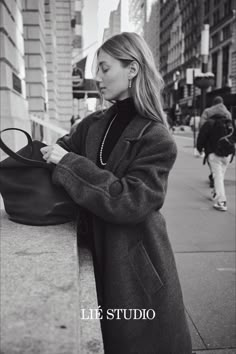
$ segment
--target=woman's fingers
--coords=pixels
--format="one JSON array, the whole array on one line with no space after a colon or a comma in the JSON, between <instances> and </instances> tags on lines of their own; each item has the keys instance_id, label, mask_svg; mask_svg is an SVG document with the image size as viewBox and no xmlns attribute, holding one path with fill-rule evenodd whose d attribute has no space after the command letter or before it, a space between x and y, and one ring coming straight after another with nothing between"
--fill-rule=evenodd
<instances>
[{"instance_id":1,"label":"woman's fingers","mask_svg":"<svg viewBox=\"0 0 236 354\"><path fill-rule=\"evenodd\" d=\"M51 146L44 146L46 147L42 147L40 150L42 153L43 154L50 150L51 150Z\"/></svg>"},{"instance_id":2,"label":"woman's fingers","mask_svg":"<svg viewBox=\"0 0 236 354\"><path fill-rule=\"evenodd\" d=\"M50 158L50 153L45 153L44 155L43 153L43 158L44 160L48 160L49 156Z\"/></svg>"},{"instance_id":3,"label":"woman's fingers","mask_svg":"<svg viewBox=\"0 0 236 354\"><path fill-rule=\"evenodd\" d=\"M40 149L40 150L43 156L42 156L44 160L46 160L47 163L50 163L50 157L52 150L52 146L46 146Z\"/></svg>"}]
</instances>

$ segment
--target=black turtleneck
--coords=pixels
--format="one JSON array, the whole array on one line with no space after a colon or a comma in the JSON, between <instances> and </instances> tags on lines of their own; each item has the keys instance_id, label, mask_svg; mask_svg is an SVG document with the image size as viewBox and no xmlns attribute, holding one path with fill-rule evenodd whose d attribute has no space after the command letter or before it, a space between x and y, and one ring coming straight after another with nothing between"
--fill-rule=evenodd
<instances>
[{"instance_id":1,"label":"black turtleneck","mask_svg":"<svg viewBox=\"0 0 236 354\"><path fill-rule=\"evenodd\" d=\"M117 101L115 105L116 111L109 121L102 139L102 141L113 118L115 118L109 130L107 135L103 147L102 160L105 164L108 159L110 154L114 147L124 130L135 116L137 112L134 103L133 98L130 97L121 101ZM102 165L101 166L99 154L100 155L101 144L100 146L98 156L98 166L102 168L106 167Z\"/></svg>"}]
</instances>

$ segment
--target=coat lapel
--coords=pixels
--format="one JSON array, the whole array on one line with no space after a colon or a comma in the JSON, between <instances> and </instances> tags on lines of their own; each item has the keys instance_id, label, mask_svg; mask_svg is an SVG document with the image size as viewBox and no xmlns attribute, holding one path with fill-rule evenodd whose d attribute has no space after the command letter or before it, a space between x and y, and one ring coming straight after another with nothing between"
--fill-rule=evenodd
<instances>
[{"instance_id":1,"label":"coat lapel","mask_svg":"<svg viewBox=\"0 0 236 354\"><path fill-rule=\"evenodd\" d=\"M123 132L117 143L114 147L110 155L106 165L105 169L115 172L115 171L125 157L129 149L131 144L136 141L139 140L145 130L151 123L151 121L144 118L138 115L136 115L129 124Z\"/></svg>"},{"instance_id":2,"label":"coat lapel","mask_svg":"<svg viewBox=\"0 0 236 354\"><path fill-rule=\"evenodd\" d=\"M152 122L138 115L136 115L129 124L123 132L113 149L106 164L105 169L109 170L114 172L125 156L132 142L138 140L142 135L144 131ZM101 142L103 137L109 121L116 113L116 109L113 105L104 115L103 117L99 119L90 126L87 137L86 142L86 156L92 161L96 164Z\"/></svg>"}]
</instances>

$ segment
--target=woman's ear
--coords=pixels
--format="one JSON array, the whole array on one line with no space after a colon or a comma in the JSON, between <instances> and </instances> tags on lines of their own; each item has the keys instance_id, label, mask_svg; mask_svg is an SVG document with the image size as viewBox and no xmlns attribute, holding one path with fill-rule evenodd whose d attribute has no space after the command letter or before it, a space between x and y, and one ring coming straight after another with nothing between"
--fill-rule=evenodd
<instances>
[{"instance_id":1,"label":"woman's ear","mask_svg":"<svg viewBox=\"0 0 236 354\"><path fill-rule=\"evenodd\" d=\"M139 65L136 61L132 61L129 65L129 79L131 79L131 80L135 77L136 77L137 74L139 70Z\"/></svg>"}]
</instances>

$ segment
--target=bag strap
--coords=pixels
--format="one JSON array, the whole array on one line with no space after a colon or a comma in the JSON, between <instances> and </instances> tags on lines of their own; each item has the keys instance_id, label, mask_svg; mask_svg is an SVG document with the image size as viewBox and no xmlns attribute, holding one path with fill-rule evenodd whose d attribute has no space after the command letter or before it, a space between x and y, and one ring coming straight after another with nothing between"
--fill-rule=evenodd
<instances>
[{"instance_id":1,"label":"bag strap","mask_svg":"<svg viewBox=\"0 0 236 354\"><path fill-rule=\"evenodd\" d=\"M35 167L41 167L46 168L52 170L53 166L52 165L45 162L31 159L22 156L11 150L3 141L1 137L1 134L6 131L19 131L25 134L26 138L27 136L28 144L31 149L31 156L32 156L34 149L33 142L30 135L25 131L21 129L17 128L8 128L1 131L0 132L0 148L8 155L12 158L26 165L32 166Z\"/></svg>"}]
</instances>

